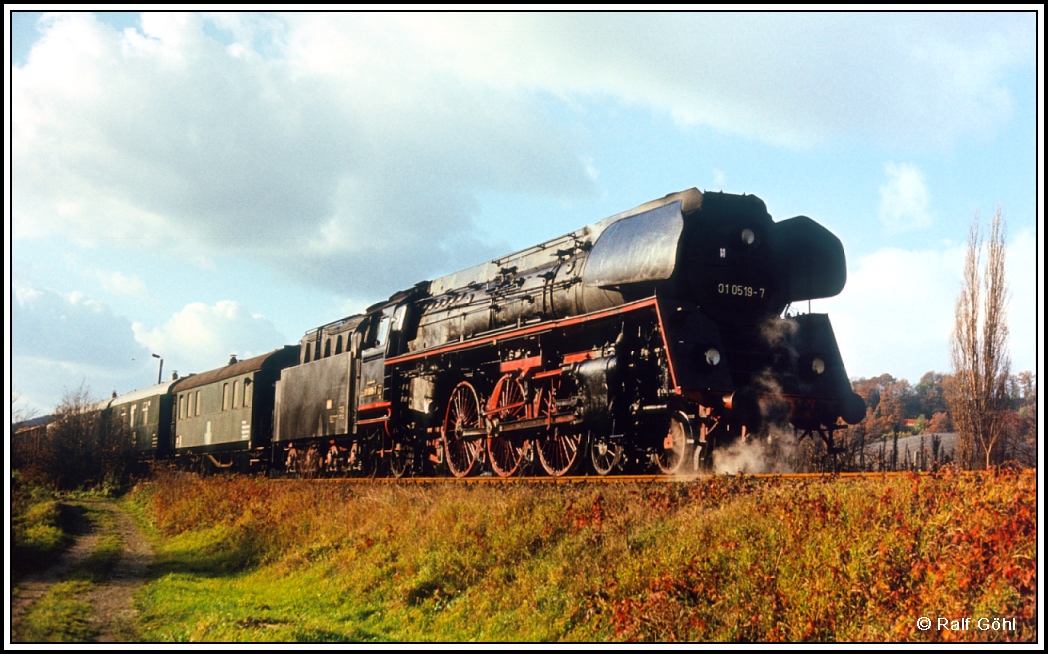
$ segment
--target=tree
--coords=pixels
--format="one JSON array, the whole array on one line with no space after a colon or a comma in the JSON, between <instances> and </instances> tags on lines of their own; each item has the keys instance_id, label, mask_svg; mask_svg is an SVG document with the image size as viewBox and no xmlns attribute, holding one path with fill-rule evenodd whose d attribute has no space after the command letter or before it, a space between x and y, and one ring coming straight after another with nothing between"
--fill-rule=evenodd
<instances>
[{"instance_id":1,"label":"tree","mask_svg":"<svg viewBox=\"0 0 1048 654\"><path fill-rule=\"evenodd\" d=\"M1008 440L1009 452L1005 455L1008 460L1013 460L1024 466L1035 467L1037 463L1037 425L1037 393L1036 376L1030 371L1023 371L1017 375L1013 375L1010 381L1011 391L1011 409L1006 430L1006 436Z\"/></svg>"},{"instance_id":2,"label":"tree","mask_svg":"<svg viewBox=\"0 0 1048 654\"><path fill-rule=\"evenodd\" d=\"M66 390L53 415L34 421L13 432L11 455L12 470L18 470L23 482L63 490L91 487L107 491L119 490L127 485L139 471L138 453L135 449L133 435L126 420L112 414L105 407L109 404L92 401L88 387L82 383L76 390Z\"/></svg>"},{"instance_id":3,"label":"tree","mask_svg":"<svg viewBox=\"0 0 1048 654\"><path fill-rule=\"evenodd\" d=\"M954 374L946 388L946 398L958 437L958 455L961 465L970 468L991 466L1004 432L1004 418L1009 402L1007 386L1010 362L1007 348L1008 330L1006 322L1007 285L1005 275L1005 228L1002 212L999 205L991 221L988 240L985 245L985 267L982 266L983 245L978 214L973 220L969 234L961 291L956 304L954 329L951 344Z\"/></svg>"},{"instance_id":4,"label":"tree","mask_svg":"<svg viewBox=\"0 0 1048 654\"><path fill-rule=\"evenodd\" d=\"M10 397L11 410L10 421L12 428L12 432L15 426L32 419L36 417L36 411L28 406L21 394L14 390Z\"/></svg>"},{"instance_id":5,"label":"tree","mask_svg":"<svg viewBox=\"0 0 1048 654\"><path fill-rule=\"evenodd\" d=\"M89 389L82 383L76 390L66 390L55 410L56 419L48 432L48 447L41 457L51 478L51 485L62 490L74 489L89 485L98 479L98 444L101 415L91 398Z\"/></svg>"},{"instance_id":6,"label":"tree","mask_svg":"<svg viewBox=\"0 0 1048 654\"><path fill-rule=\"evenodd\" d=\"M936 413L946 411L946 406L943 395L944 374L930 371L923 375L920 381L914 388L917 398L917 413L930 417Z\"/></svg>"},{"instance_id":7,"label":"tree","mask_svg":"<svg viewBox=\"0 0 1048 654\"><path fill-rule=\"evenodd\" d=\"M948 413L944 411L940 411L933 414L929 420L926 429L927 432L936 434L947 433L953 431L953 426Z\"/></svg>"},{"instance_id":8,"label":"tree","mask_svg":"<svg viewBox=\"0 0 1048 654\"><path fill-rule=\"evenodd\" d=\"M891 433L896 434L903 429L907 418L912 412L916 397L914 392L908 381L903 378L889 383L882 393L877 409L879 416L883 418L883 423Z\"/></svg>"}]
</instances>

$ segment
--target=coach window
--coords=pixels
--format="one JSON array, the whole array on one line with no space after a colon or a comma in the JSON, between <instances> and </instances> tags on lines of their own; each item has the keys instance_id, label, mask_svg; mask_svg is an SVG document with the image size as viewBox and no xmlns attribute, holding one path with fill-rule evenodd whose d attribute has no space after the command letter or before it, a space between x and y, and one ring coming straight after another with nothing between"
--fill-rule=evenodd
<instances>
[{"instance_id":1,"label":"coach window","mask_svg":"<svg viewBox=\"0 0 1048 654\"><path fill-rule=\"evenodd\" d=\"M341 354L343 349L343 337L340 333L337 338L336 345L335 354Z\"/></svg>"},{"instance_id":2,"label":"coach window","mask_svg":"<svg viewBox=\"0 0 1048 654\"><path fill-rule=\"evenodd\" d=\"M318 360L321 358L320 355L320 344L319 340L315 343L314 356L314 360Z\"/></svg>"},{"instance_id":3,"label":"coach window","mask_svg":"<svg viewBox=\"0 0 1048 654\"><path fill-rule=\"evenodd\" d=\"M224 383L222 390L222 410L225 411L229 409L229 387L228 383Z\"/></svg>"},{"instance_id":4,"label":"coach window","mask_svg":"<svg viewBox=\"0 0 1048 654\"><path fill-rule=\"evenodd\" d=\"M186 395L179 395L179 418L186 418Z\"/></svg>"},{"instance_id":5,"label":"coach window","mask_svg":"<svg viewBox=\"0 0 1048 654\"><path fill-rule=\"evenodd\" d=\"M187 415L191 417L194 413L194 405L195 407L194 398L194 394L189 392L188 396Z\"/></svg>"},{"instance_id":6,"label":"coach window","mask_svg":"<svg viewBox=\"0 0 1048 654\"><path fill-rule=\"evenodd\" d=\"M248 408L251 406L251 393L249 387L252 382L251 378L245 378L243 382L243 407Z\"/></svg>"},{"instance_id":7,"label":"coach window","mask_svg":"<svg viewBox=\"0 0 1048 654\"><path fill-rule=\"evenodd\" d=\"M233 409L239 408L238 397L239 385L239 381L235 380L233 383L232 406Z\"/></svg>"},{"instance_id":8,"label":"coach window","mask_svg":"<svg viewBox=\"0 0 1048 654\"><path fill-rule=\"evenodd\" d=\"M199 390L195 392L196 398L196 410L195 415L199 416L201 412L201 401L200 392Z\"/></svg>"},{"instance_id":9,"label":"coach window","mask_svg":"<svg viewBox=\"0 0 1048 654\"><path fill-rule=\"evenodd\" d=\"M130 411L130 420L129 427L134 429L135 425L135 418L137 406L132 404Z\"/></svg>"},{"instance_id":10,"label":"coach window","mask_svg":"<svg viewBox=\"0 0 1048 654\"><path fill-rule=\"evenodd\" d=\"M331 357L331 338L325 339L324 357Z\"/></svg>"}]
</instances>

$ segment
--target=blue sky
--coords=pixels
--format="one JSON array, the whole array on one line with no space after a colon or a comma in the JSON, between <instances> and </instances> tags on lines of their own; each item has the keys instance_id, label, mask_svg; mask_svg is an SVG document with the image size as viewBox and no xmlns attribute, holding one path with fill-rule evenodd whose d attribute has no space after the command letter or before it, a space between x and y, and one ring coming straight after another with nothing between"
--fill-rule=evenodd
<instances>
[{"instance_id":1,"label":"blue sky","mask_svg":"<svg viewBox=\"0 0 1048 654\"><path fill-rule=\"evenodd\" d=\"M977 213L986 222L999 205L1007 222L1012 370L1038 370L1038 227L1041 222L1038 13L367 14L9 14L11 62L9 141L10 387L24 405L44 414L81 382L98 398L155 383L159 353L166 376L220 367L232 352L245 357L298 341L305 331L362 309L406 287L545 240L660 196L690 187L759 195L777 220L807 214L840 236L848 256L849 282L840 296L811 303L811 311L829 313L851 378L889 374L916 383L926 371L950 371L949 341L968 228Z\"/></svg>"}]
</instances>

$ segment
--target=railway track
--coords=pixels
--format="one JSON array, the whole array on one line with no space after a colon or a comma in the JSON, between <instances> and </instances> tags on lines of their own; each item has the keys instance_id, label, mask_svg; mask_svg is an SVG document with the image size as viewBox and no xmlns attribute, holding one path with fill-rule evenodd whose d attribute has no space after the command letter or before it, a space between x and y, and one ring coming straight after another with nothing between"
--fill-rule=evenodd
<instances>
[{"instance_id":1,"label":"railway track","mask_svg":"<svg viewBox=\"0 0 1048 654\"><path fill-rule=\"evenodd\" d=\"M646 474L640 475L609 475L605 476L591 475L563 476L500 477L490 475L458 478L454 477L418 477L390 478L346 477L277 477L273 481L308 481L333 483L415 485L457 483L462 484L557 484L572 485L594 483L602 484L643 483L691 483L716 477L729 478L775 479L784 480L820 479L831 480L870 478L874 479L906 476L933 477L945 473L928 471L915 472L909 471L889 472L793 473L765 473L722 475L707 474L677 475ZM951 474L969 475L1000 474L995 471L955 471ZM1022 470L1018 474L1033 474L1034 470Z\"/></svg>"}]
</instances>

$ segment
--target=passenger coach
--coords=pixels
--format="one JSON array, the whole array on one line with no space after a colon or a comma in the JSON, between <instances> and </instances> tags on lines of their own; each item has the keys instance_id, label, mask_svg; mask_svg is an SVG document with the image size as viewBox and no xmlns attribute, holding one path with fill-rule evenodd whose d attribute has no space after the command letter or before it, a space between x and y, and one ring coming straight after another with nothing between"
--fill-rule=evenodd
<instances>
[{"instance_id":1,"label":"passenger coach","mask_svg":"<svg viewBox=\"0 0 1048 654\"><path fill-rule=\"evenodd\" d=\"M191 376L177 382L173 389L176 396L174 446L178 457L200 464L203 470L231 468L235 465L245 471L262 464L261 457L272 441L275 385L282 370L298 362L299 346L290 345L263 355L239 361L234 356L225 367Z\"/></svg>"}]
</instances>

